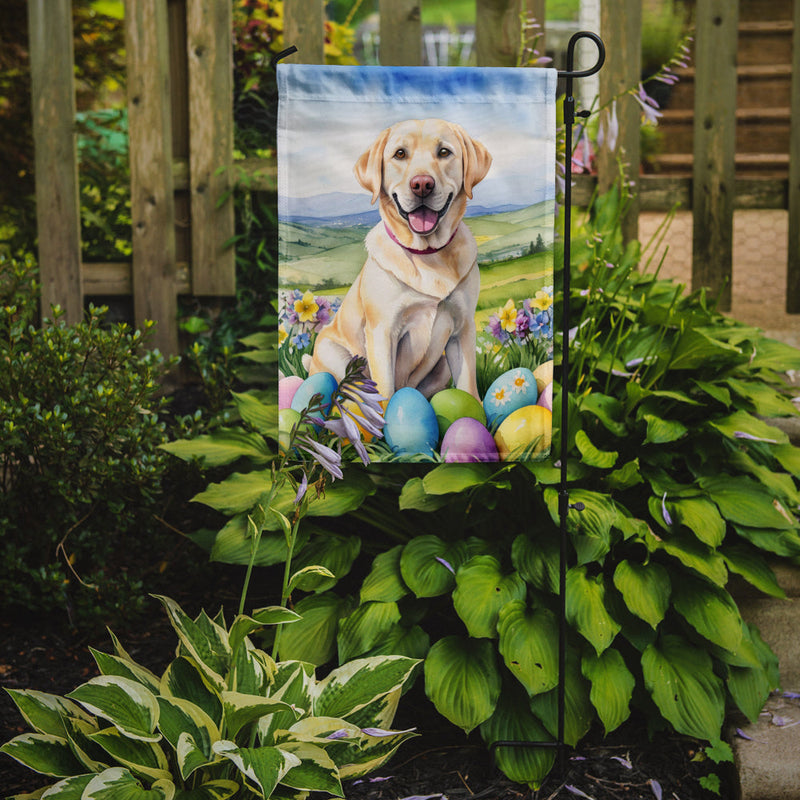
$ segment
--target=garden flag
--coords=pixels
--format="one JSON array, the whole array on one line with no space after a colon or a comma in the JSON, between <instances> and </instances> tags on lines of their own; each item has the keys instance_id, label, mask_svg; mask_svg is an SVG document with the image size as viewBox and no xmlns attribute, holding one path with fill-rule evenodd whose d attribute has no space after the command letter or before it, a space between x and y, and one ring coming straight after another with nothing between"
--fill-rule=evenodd
<instances>
[{"instance_id":1,"label":"garden flag","mask_svg":"<svg viewBox=\"0 0 800 800\"><path fill-rule=\"evenodd\" d=\"M550 69L358 67L279 64L278 69L279 334L280 404L297 412L316 391L329 397L354 357L366 358L367 373L384 399L383 437L366 437L371 460L484 461L542 459L549 456L552 414L553 247L555 196L555 71ZM291 425L292 414L281 411L282 427ZM356 403L335 413L360 413Z\"/></svg>"}]
</instances>

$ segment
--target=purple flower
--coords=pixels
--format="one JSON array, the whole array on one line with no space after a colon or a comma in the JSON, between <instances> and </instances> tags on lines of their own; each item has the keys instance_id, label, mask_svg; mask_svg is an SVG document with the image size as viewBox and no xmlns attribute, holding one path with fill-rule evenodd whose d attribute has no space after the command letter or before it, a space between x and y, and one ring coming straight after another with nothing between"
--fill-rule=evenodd
<instances>
[{"instance_id":1,"label":"purple flower","mask_svg":"<svg viewBox=\"0 0 800 800\"><path fill-rule=\"evenodd\" d=\"M673 521L671 516L666 507L666 502L667 492L665 491L662 498L662 516L666 525L671 526L673 525Z\"/></svg>"},{"instance_id":2,"label":"purple flower","mask_svg":"<svg viewBox=\"0 0 800 800\"><path fill-rule=\"evenodd\" d=\"M640 83L638 90L632 95L639 104L642 109L645 121L654 125L658 123L658 119L662 116L662 112L658 110L660 105L651 97L647 93L642 83Z\"/></svg>"},{"instance_id":3,"label":"purple flower","mask_svg":"<svg viewBox=\"0 0 800 800\"><path fill-rule=\"evenodd\" d=\"M584 798L587 800L595 800L595 798L587 794L578 788L572 785L567 784L563 787L566 788L568 792L578 797Z\"/></svg>"},{"instance_id":4,"label":"purple flower","mask_svg":"<svg viewBox=\"0 0 800 800\"><path fill-rule=\"evenodd\" d=\"M298 491L297 492L294 500L294 504L297 505L301 502L307 491L308 483L307 475L303 471L301 481L298 487Z\"/></svg>"},{"instance_id":5,"label":"purple flower","mask_svg":"<svg viewBox=\"0 0 800 800\"><path fill-rule=\"evenodd\" d=\"M499 316L493 314L490 318L488 325L485 330L489 333L502 344L508 341L510 337L508 332L503 329Z\"/></svg>"},{"instance_id":6,"label":"purple flower","mask_svg":"<svg viewBox=\"0 0 800 800\"><path fill-rule=\"evenodd\" d=\"M616 150L619 133L619 124L617 115L616 100L614 100L606 114L602 117L598 132L598 146L602 148L604 145L611 153Z\"/></svg>"},{"instance_id":7,"label":"purple flower","mask_svg":"<svg viewBox=\"0 0 800 800\"><path fill-rule=\"evenodd\" d=\"M627 769L629 770L632 769L632 762L628 758L624 758L619 756L612 756L611 759L617 761Z\"/></svg>"},{"instance_id":8,"label":"purple flower","mask_svg":"<svg viewBox=\"0 0 800 800\"><path fill-rule=\"evenodd\" d=\"M449 562L443 558L435 555L435 560L437 561L447 568L451 573L455 574L455 570Z\"/></svg>"},{"instance_id":9,"label":"purple flower","mask_svg":"<svg viewBox=\"0 0 800 800\"><path fill-rule=\"evenodd\" d=\"M340 739L349 738L349 732L345 729L340 729L333 732L326 737L325 738L329 740L336 740Z\"/></svg>"},{"instance_id":10,"label":"purple flower","mask_svg":"<svg viewBox=\"0 0 800 800\"><path fill-rule=\"evenodd\" d=\"M374 737L386 737L393 736L397 734L414 732L417 728L413 728L401 731L387 730L373 727L361 728L362 733Z\"/></svg>"},{"instance_id":11,"label":"purple flower","mask_svg":"<svg viewBox=\"0 0 800 800\"><path fill-rule=\"evenodd\" d=\"M343 478L343 473L341 469L341 457L339 453L327 446L315 441L308 436L302 436L297 439L296 443L301 449L307 453L324 469L334 478Z\"/></svg>"},{"instance_id":12,"label":"purple flower","mask_svg":"<svg viewBox=\"0 0 800 800\"><path fill-rule=\"evenodd\" d=\"M530 328L530 317L524 310L519 312L515 320L516 328L514 334L517 339L524 339L528 335Z\"/></svg>"},{"instance_id":13,"label":"purple flower","mask_svg":"<svg viewBox=\"0 0 800 800\"><path fill-rule=\"evenodd\" d=\"M659 782L654 779L650 779L648 782L652 791L654 796L655 796L656 800L662 800L663 795L662 788Z\"/></svg>"},{"instance_id":14,"label":"purple flower","mask_svg":"<svg viewBox=\"0 0 800 800\"><path fill-rule=\"evenodd\" d=\"M766 438L761 437L741 431L734 431L734 438L745 439L755 441L774 444L778 444L777 440Z\"/></svg>"}]
</instances>

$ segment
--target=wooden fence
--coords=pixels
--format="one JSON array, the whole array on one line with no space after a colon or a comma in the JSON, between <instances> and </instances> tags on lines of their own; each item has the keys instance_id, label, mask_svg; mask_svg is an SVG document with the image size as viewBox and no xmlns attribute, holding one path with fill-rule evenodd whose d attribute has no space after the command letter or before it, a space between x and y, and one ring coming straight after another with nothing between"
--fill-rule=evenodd
<instances>
[{"instance_id":1,"label":"wooden fence","mask_svg":"<svg viewBox=\"0 0 800 800\"><path fill-rule=\"evenodd\" d=\"M250 189L274 191L275 161L248 160L233 167L231 0L126 0L126 40L133 232L133 263L81 264L70 0L29 0L31 61L42 304L46 311L54 302L63 306L68 322L80 319L86 296L133 295L136 323L148 318L157 321L156 345L165 353L178 352L176 295L225 296L235 292L234 252L227 244L234 232L232 192L236 175L246 175ZM738 0L696 0L696 62L693 177L682 178L628 174L639 190L625 225L628 238L636 235L639 210L669 210L677 201L694 214L693 284L719 289L731 280L734 208L789 209L788 313L800 313L800 3L794 3L790 178L736 180L734 169ZM602 0L601 29L609 57L600 75L600 103L639 83L642 0ZM520 13L544 19L545 0L476 0L476 59L480 66L507 66L516 64ZM385 65L421 64L420 0L380 0L380 58ZM597 181L606 188L618 173L617 160L639 165L639 107L631 97L623 97L619 105L620 134L613 152L601 151L597 179L581 176L573 196L579 203L589 197ZM285 41L300 48L291 60L319 64L323 60L324 0L285 0Z\"/></svg>"}]
</instances>

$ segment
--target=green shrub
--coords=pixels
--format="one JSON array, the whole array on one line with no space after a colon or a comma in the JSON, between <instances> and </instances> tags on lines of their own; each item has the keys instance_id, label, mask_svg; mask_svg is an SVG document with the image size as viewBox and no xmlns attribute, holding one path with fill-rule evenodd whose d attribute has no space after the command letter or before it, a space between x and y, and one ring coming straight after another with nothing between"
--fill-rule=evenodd
<instances>
[{"instance_id":1,"label":"green shrub","mask_svg":"<svg viewBox=\"0 0 800 800\"><path fill-rule=\"evenodd\" d=\"M126 538L147 530L167 461L157 446L165 440L165 424L158 418L164 402L155 398L167 363L161 355L146 346L148 335L121 325L104 327L104 309L90 308L84 322L66 326L57 308L52 319L35 328L37 301L32 260L0 258L0 490L2 494L0 556L4 567L0 581L0 606L46 610L73 605L75 613L122 601L125 582L141 597L135 578L117 570L112 554L126 550ZM74 590L78 582L93 587L92 592Z\"/></svg>"}]
</instances>

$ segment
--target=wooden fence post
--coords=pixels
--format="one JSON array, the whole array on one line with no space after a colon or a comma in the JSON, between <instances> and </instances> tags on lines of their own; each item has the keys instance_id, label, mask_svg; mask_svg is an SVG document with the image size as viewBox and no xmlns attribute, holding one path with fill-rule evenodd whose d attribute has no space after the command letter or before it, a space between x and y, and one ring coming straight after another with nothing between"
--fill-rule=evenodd
<instances>
[{"instance_id":1,"label":"wooden fence post","mask_svg":"<svg viewBox=\"0 0 800 800\"><path fill-rule=\"evenodd\" d=\"M232 51L232 5L230 0L189 0L187 7L187 49L189 66L190 180L192 232L191 265L192 293L196 295L234 295L236 290L235 271L235 250L228 242L234 234L233 176L231 171L233 159L233 74Z\"/></svg>"},{"instance_id":2,"label":"wooden fence post","mask_svg":"<svg viewBox=\"0 0 800 800\"><path fill-rule=\"evenodd\" d=\"M788 205L789 209L789 226L786 311L791 314L800 314L800 3L794 2L793 56L791 102L790 168Z\"/></svg>"},{"instance_id":3,"label":"wooden fence post","mask_svg":"<svg viewBox=\"0 0 800 800\"><path fill-rule=\"evenodd\" d=\"M422 33L420 9L420 0L379 0L380 34L379 59L382 66L419 66L422 62Z\"/></svg>"},{"instance_id":4,"label":"wooden fence post","mask_svg":"<svg viewBox=\"0 0 800 800\"><path fill-rule=\"evenodd\" d=\"M297 63L312 64L324 64L324 22L325 18L324 7L324 0L290 0L284 4L284 42L286 47L293 45L298 48L298 53L292 57Z\"/></svg>"},{"instance_id":5,"label":"wooden fence post","mask_svg":"<svg viewBox=\"0 0 800 800\"><path fill-rule=\"evenodd\" d=\"M133 229L133 260L132 271L135 321L138 325L148 319L158 321L153 340L153 345L166 354L175 354L178 350L176 295L175 216L172 163L172 131L170 107L167 6L165 0L127 0L125 18L127 62L131 185L131 206Z\"/></svg>"},{"instance_id":6,"label":"wooden fence post","mask_svg":"<svg viewBox=\"0 0 800 800\"><path fill-rule=\"evenodd\" d=\"M638 86L641 78L641 45L642 7L640 0L607 0L601 4L601 33L606 47L607 57L605 65L599 74L600 93L599 100L601 109L616 99L615 105L618 124L618 134L615 142L609 141L612 106L602 111L601 124L605 132L605 142L598 155L599 191L608 191L619 176L619 161L623 163L623 180L633 183L634 194L622 223L623 238L628 241L638 238L638 220L640 208L639 190L641 106L627 91Z\"/></svg>"},{"instance_id":7,"label":"wooden fence post","mask_svg":"<svg viewBox=\"0 0 800 800\"><path fill-rule=\"evenodd\" d=\"M50 305L60 305L64 310L64 319L69 324L78 323L83 318L83 297L81 275L80 214L76 137L74 128L75 114L73 32L71 0L29 0L29 41L32 88L33 133L35 144L35 182L42 317L50 316Z\"/></svg>"},{"instance_id":8,"label":"wooden fence post","mask_svg":"<svg viewBox=\"0 0 800 800\"><path fill-rule=\"evenodd\" d=\"M735 196L735 150L737 71L738 0L697 0L696 10L694 140L693 179L693 247L692 288L709 287L715 295L719 293L721 310L729 310L731 306L732 261L733 253L733 212Z\"/></svg>"},{"instance_id":9,"label":"wooden fence post","mask_svg":"<svg viewBox=\"0 0 800 800\"><path fill-rule=\"evenodd\" d=\"M478 66L517 66L520 55L520 45L522 38L522 26L525 19L535 17L544 31L545 13L545 0L476 0L476 56ZM544 54L541 46L543 38L539 46L540 54Z\"/></svg>"}]
</instances>

